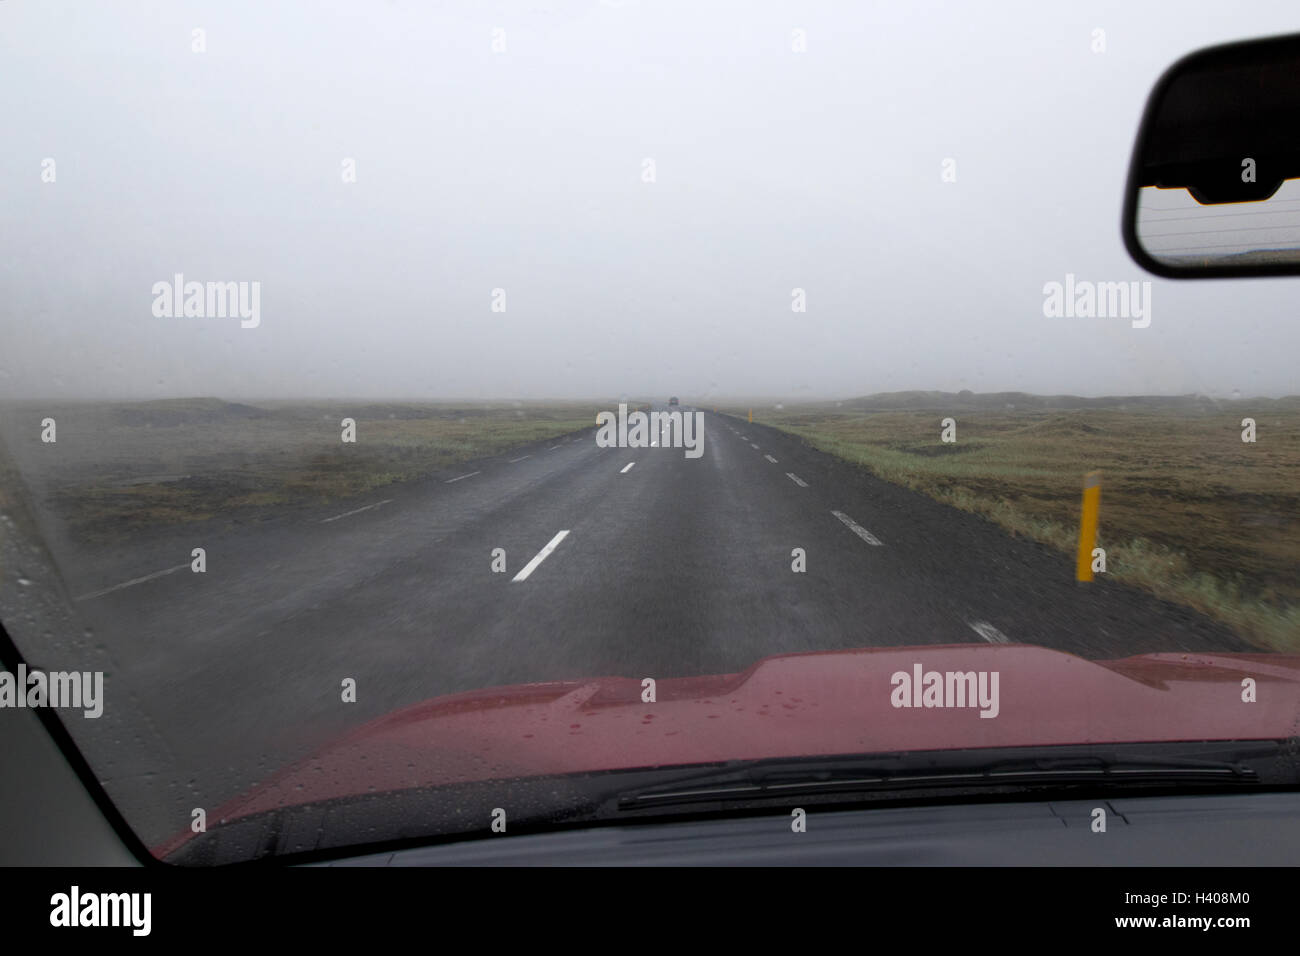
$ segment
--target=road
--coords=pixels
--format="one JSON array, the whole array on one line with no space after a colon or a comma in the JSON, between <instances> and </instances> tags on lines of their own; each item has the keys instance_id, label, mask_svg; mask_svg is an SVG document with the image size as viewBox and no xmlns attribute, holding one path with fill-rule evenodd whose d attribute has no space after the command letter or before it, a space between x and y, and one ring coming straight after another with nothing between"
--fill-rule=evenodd
<instances>
[{"instance_id":1,"label":"road","mask_svg":"<svg viewBox=\"0 0 1300 956\"><path fill-rule=\"evenodd\" d=\"M1083 587L1073 581L1073 558L1008 535L988 522L869 476L773 429L706 411L703 456L690 460L679 447L600 448L594 430L526 447L344 506L197 540L191 531L123 549L110 564L64 570L82 620L111 657L108 700L139 709L92 732L130 737L98 771L131 820L147 820L145 839L161 838L187 825L191 806L211 806L363 721L429 697L497 685L598 676L667 677L736 672L771 654L861 647L982 642L1033 643L1098 660L1154 651L1251 650L1222 628L1191 612L1103 579ZM205 547L207 571L198 575L188 569L191 547ZM341 703L343 679L356 679L357 702ZM806 554L806 572L792 571L794 548ZM493 571L493 549L504 549L506 571Z\"/></svg>"}]
</instances>

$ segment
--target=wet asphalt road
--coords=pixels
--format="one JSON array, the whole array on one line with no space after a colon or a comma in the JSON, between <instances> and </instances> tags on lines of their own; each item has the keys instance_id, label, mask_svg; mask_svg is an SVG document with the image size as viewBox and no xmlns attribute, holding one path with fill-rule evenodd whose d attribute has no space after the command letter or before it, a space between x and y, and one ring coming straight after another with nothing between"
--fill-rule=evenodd
<instances>
[{"instance_id":1,"label":"wet asphalt road","mask_svg":"<svg viewBox=\"0 0 1300 956\"><path fill-rule=\"evenodd\" d=\"M430 697L497 685L601 676L662 678L741 671L765 655L874 646L997 642L1032 643L1098 660L1158 651L1250 650L1223 628L1185 609L1102 579L1086 587L1075 584L1072 557L1014 537L985 521L865 474L773 429L705 411L703 456L687 458L682 447L600 448L595 429L529 446L344 506L206 536L191 530L124 546L109 562L63 569L78 615L110 659L109 696L125 705L93 732L127 739L97 771L131 820L149 820L145 839L159 838L187 825L190 807L214 805L367 719ZM189 571L190 548L206 548L207 572ZM340 706L343 679L356 679L357 702ZM505 572L493 571L493 549L504 549ZM794 549L802 549L807 571L793 571Z\"/></svg>"}]
</instances>

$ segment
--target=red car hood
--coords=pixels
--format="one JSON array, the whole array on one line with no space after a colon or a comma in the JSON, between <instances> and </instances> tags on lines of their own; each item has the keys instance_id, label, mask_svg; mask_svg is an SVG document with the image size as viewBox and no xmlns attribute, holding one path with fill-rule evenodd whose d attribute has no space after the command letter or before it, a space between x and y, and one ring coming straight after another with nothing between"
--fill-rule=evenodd
<instances>
[{"instance_id":1,"label":"red car hood","mask_svg":"<svg viewBox=\"0 0 1300 956\"><path fill-rule=\"evenodd\" d=\"M1000 747L1134 742L1285 739L1300 734L1300 657L1269 654L1154 654L1097 662L1033 645L930 645L926 646L792 654L762 659L741 674L657 680L654 703L644 702L641 679L601 678L500 687L432 699L379 717L212 814L223 822L288 806L376 792L508 778L781 757ZM924 706L923 698L894 675L915 676L919 671L924 685L928 672L985 672L987 689L997 688L997 707ZM188 830L154 851L163 858L193 836Z\"/></svg>"}]
</instances>

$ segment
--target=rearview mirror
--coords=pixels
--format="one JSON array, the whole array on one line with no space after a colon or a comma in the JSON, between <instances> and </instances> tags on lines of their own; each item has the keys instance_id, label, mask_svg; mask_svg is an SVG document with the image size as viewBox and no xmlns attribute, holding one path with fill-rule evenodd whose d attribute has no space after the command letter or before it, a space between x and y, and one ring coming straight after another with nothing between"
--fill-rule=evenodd
<instances>
[{"instance_id":1,"label":"rearview mirror","mask_svg":"<svg viewBox=\"0 0 1300 956\"><path fill-rule=\"evenodd\" d=\"M1300 34L1207 48L1185 57L1166 70L1151 94L1139 130L1130 167L1123 216L1123 235L1128 252L1142 267L1157 275L1174 278L1283 275L1300 274Z\"/></svg>"}]
</instances>

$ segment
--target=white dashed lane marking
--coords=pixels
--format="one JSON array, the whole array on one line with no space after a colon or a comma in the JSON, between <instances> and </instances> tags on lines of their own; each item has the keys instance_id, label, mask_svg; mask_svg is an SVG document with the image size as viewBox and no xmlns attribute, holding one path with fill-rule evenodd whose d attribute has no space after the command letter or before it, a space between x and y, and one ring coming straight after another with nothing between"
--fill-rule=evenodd
<instances>
[{"instance_id":1,"label":"white dashed lane marking","mask_svg":"<svg viewBox=\"0 0 1300 956\"><path fill-rule=\"evenodd\" d=\"M769 454L764 454L765 459L774 464L778 463L777 459Z\"/></svg>"},{"instance_id":2,"label":"white dashed lane marking","mask_svg":"<svg viewBox=\"0 0 1300 956\"><path fill-rule=\"evenodd\" d=\"M843 523L852 531L869 544L875 546L880 546L882 542L844 513L839 511L833 511L832 514Z\"/></svg>"},{"instance_id":3,"label":"white dashed lane marking","mask_svg":"<svg viewBox=\"0 0 1300 956\"><path fill-rule=\"evenodd\" d=\"M537 567L550 555L569 533L569 530L561 530L512 580L518 582L526 580Z\"/></svg>"},{"instance_id":4,"label":"white dashed lane marking","mask_svg":"<svg viewBox=\"0 0 1300 956\"><path fill-rule=\"evenodd\" d=\"M480 470L469 474L462 475L452 479L448 479L445 483L451 483L459 481L467 478L472 477L481 473Z\"/></svg>"},{"instance_id":5,"label":"white dashed lane marking","mask_svg":"<svg viewBox=\"0 0 1300 956\"><path fill-rule=\"evenodd\" d=\"M635 462L631 462L621 469L620 474L626 473L634 466Z\"/></svg>"},{"instance_id":6,"label":"white dashed lane marking","mask_svg":"<svg viewBox=\"0 0 1300 956\"><path fill-rule=\"evenodd\" d=\"M513 459L507 463L516 463L531 457L531 455L526 455L519 458Z\"/></svg>"},{"instance_id":7,"label":"white dashed lane marking","mask_svg":"<svg viewBox=\"0 0 1300 956\"><path fill-rule=\"evenodd\" d=\"M788 477L800 487L808 487L807 483L805 482L796 475L792 473L786 473Z\"/></svg>"},{"instance_id":8,"label":"white dashed lane marking","mask_svg":"<svg viewBox=\"0 0 1300 956\"><path fill-rule=\"evenodd\" d=\"M985 640L990 643L999 644L1006 644L1010 643L1009 638L989 623L984 621L967 622L971 628Z\"/></svg>"}]
</instances>

